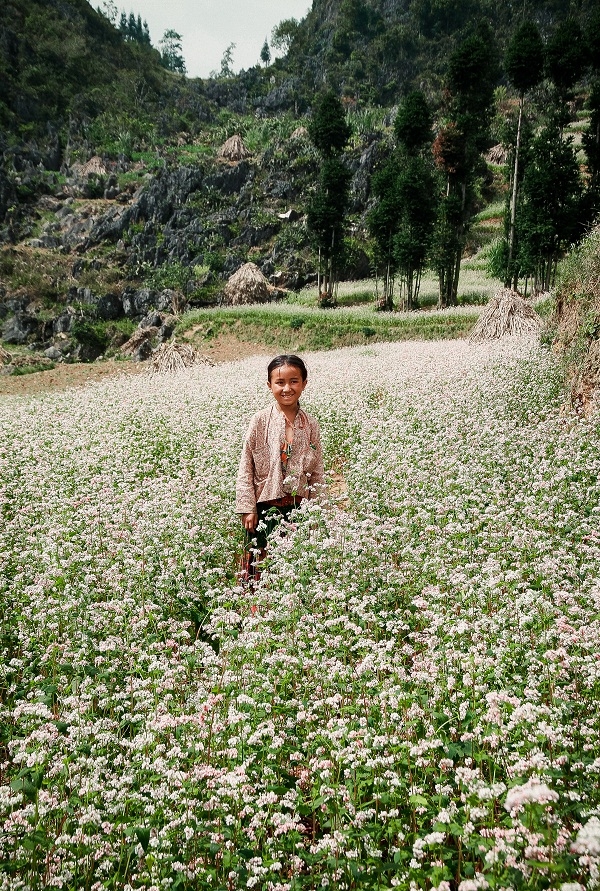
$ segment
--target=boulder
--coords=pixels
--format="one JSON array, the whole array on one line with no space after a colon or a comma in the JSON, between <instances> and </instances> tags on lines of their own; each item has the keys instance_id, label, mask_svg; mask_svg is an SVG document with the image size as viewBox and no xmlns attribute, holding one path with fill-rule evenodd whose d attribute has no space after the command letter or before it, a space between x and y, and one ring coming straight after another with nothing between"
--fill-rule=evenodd
<instances>
[{"instance_id":1,"label":"boulder","mask_svg":"<svg viewBox=\"0 0 600 891\"><path fill-rule=\"evenodd\" d=\"M111 293L100 296L96 305L95 313L98 318L107 321L113 321L119 319L124 315L123 302L119 295Z\"/></svg>"},{"instance_id":2,"label":"boulder","mask_svg":"<svg viewBox=\"0 0 600 891\"><path fill-rule=\"evenodd\" d=\"M103 354L103 350L101 346L95 343L78 343L70 356L77 361L84 362L93 362Z\"/></svg>"},{"instance_id":3,"label":"boulder","mask_svg":"<svg viewBox=\"0 0 600 891\"><path fill-rule=\"evenodd\" d=\"M283 221L294 222L300 219L300 213L293 208L291 208L284 213L280 213L277 215L279 219Z\"/></svg>"},{"instance_id":4,"label":"boulder","mask_svg":"<svg viewBox=\"0 0 600 891\"><path fill-rule=\"evenodd\" d=\"M2 330L2 339L9 344L21 345L29 342L39 337L41 333L42 326L40 320L36 317L23 313L18 313L7 319Z\"/></svg>"},{"instance_id":5,"label":"boulder","mask_svg":"<svg viewBox=\"0 0 600 891\"><path fill-rule=\"evenodd\" d=\"M73 318L73 313L65 312L54 319L52 325L54 334L64 334L70 331Z\"/></svg>"},{"instance_id":6,"label":"boulder","mask_svg":"<svg viewBox=\"0 0 600 891\"><path fill-rule=\"evenodd\" d=\"M154 311L149 313L139 322L139 328L148 328L153 327L160 328L163 323L163 318L160 313Z\"/></svg>"},{"instance_id":7,"label":"boulder","mask_svg":"<svg viewBox=\"0 0 600 891\"><path fill-rule=\"evenodd\" d=\"M224 195L231 195L240 191L248 179L251 173L251 168L248 162L243 161L233 167L226 167L206 179L206 186L214 189L220 192Z\"/></svg>"},{"instance_id":8,"label":"boulder","mask_svg":"<svg viewBox=\"0 0 600 891\"><path fill-rule=\"evenodd\" d=\"M148 314L150 310L156 308L157 302L157 292L150 289L144 288L139 290L127 289L124 291L122 299L123 311L126 316L131 318L142 317Z\"/></svg>"}]
</instances>

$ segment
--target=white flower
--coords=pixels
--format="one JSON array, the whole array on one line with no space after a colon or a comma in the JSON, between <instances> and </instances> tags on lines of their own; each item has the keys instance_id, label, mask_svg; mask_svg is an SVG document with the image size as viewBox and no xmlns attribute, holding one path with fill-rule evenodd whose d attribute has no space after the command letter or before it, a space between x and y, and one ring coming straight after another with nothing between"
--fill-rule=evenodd
<instances>
[{"instance_id":1,"label":"white flower","mask_svg":"<svg viewBox=\"0 0 600 891\"><path fill-rule=\"evenodd\" d=\"M525 805L530 803L545 804L558 801L559 797L557 793L549 788L546 784L541 782L536 777L532 777L523 784L510 789L507 794L504 806L507 811L512 814L521 811Z\"/></svg>"},{"instance_id":2,"label":"white flower","mask_svg":"<svg viewBox=\"0 0 600 891\"><path fill-rule=\"evenodd\" d=\"M600 819L596 816L592 816L585 825L578 832L575 842L571 845L571 849L574 853L585 854L595 857L600 857Z\"/></svg>"}]
</instances>

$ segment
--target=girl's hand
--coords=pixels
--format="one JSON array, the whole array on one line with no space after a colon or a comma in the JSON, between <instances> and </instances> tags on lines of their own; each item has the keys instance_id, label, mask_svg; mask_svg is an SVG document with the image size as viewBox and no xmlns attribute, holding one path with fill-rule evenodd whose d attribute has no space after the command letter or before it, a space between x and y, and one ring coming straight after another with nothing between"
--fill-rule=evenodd
<instances>
[{"instance_id":1,"label":"girl's hand","mask_svg":"<svg viewBox=\"0 0 600 891\"><path fill-rule=\"evenodd\" d=\"M247 513L242 515L242 523L245 529L249 532L254 532L258 523L258 515L256 511L253 512Z\"/></svg>"}]
</instances>

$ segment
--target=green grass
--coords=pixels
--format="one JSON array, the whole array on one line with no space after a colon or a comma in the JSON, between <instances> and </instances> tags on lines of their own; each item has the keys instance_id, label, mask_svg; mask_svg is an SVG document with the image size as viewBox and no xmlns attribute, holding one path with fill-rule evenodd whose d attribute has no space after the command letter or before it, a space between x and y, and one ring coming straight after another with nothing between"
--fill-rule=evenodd
<instances>
[{"instance_id":1,"label":"green grass","mask_svg":"<svg viewBox=\"0 0 600 891\"><path fill-rule=\"evenodd\" d=\"M377 313L372 308L356 307L345 309L321 310L297 304L283 305L254 306L196 310L183 315L176 328L176 335L198 346L204 345L220 335L230 335L241 341L264 344L278 350L318 350L385 341L447 339L467 336L476 321L478 311L471 308L459 308L441 311L426 311L407 313Z\"/></svg>"},{"instance_id":2,"label":"green grass","mask_svg":"<svg viewBox=\"0 0 600 891\"><path fill-rule=\"evenodd\" d=\"M318 308L316 285L289 296L285 303L211 310L199 310L185 315L180 322L176 334L191 339L198 347L222 334L232 335L241 341L261 343L283 350L317 350L384 341L444 339L467 336L475 322L481 305L485 304L501 285L498 281L482 275L486 265L476 259L463 262L459 290L459 306L449 310L437 311L438 281L435 275L428 272L422 279L419 301L420 310L409 313L380 313L375 311L376 284L374 279L339 283L338 289L338 309L324 310Z\"/></svg>"},{"instance_id":3,"label":"green grass","mask_svg":"<svg viewBox=\"0 0 600 891\"><path fill-rule=\"evenodd\" d=\"M489 205L473 218L474 224L485 222L502 217L505 211L505 201L501 200Z\"/></svg>"},{"instance_id":4,"label":"green grass","mask_svg":"<svg viewBox=\"0 0 600 891\"><path fill-rule=\"evenodd\" d=\"M487 259L478 253L474 258L462 262L458 296L459 305L481 305L486 303L501 286L501 282L484 274L487 267ZM340 308L347 308L361 306L367 309L367 304L371 304L371 311L376 301L376 283L374 279L341 282L338 287L337 301ZM419 298L419 309L431 309L437 306L439 285L437 276L428 270L422 277ZM303 288L299 293L290 294L285 303L317 308L317 286ZM395 300L399 300L399 286L396 286ZM379 280L379 291L383 285Z\"/></svg>"},{"instance_id":5,"label":"green grass","mask_svg":"<svg viewBox=\"0 0 600 891\"><path fill-rule=\"evenodd\" d=\"M33 362L32 364L15 366L11 373L12 376L22 376L39 372L48 371L55 368L55 363L51 361L47 361L43 362Z\"/></svg>"}]
</instances>

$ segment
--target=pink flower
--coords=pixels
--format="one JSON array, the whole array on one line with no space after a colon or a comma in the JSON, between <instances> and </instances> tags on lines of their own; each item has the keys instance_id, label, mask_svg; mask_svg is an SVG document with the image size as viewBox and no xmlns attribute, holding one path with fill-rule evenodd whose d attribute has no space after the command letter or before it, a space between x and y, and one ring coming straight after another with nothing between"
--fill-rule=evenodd
<instances>
[{"instance_id":1,"label":"pink flower","mask_svg":"<svg viewBox=\"0 0 600 891\"><path fill-rule=\"evenodd\" d=\"M535 777L531 777L526 783L514 787L508 791L505 802L504 807L511 815L520 811L526 804L535 803L544 805L549 803L558 801L559 797L557 793L549 788L546 784L541 782Z\"/></svg>"}]
</instances>

